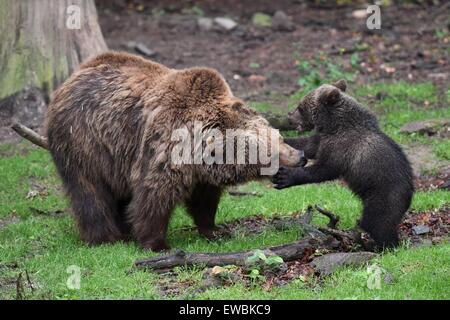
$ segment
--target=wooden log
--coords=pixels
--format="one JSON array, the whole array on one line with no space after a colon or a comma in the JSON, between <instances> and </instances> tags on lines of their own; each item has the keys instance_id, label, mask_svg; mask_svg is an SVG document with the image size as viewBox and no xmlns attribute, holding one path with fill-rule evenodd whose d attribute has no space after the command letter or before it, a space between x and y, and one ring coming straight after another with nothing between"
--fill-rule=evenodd
<instances>
[{"instance_id":1,"label":"wooden log","mask_svg":"<svg viewBox=\"0 0 450 320\"><path fill-rule=\"evenodd\" d=\"M165 255L142 260L135 262L135 266L139 268L148 268L157 271L170 269L179 266L203 265L209 267L231 265L244 266L248 257L254 254L254 250L249 250L240 252L226 253L187 253L181 250L169 255ZM279 256L286 262L302 258L307 250L318 248L333 248L337 243L328 237L322 238L307 238L291 243L278 246L270 247L264 250L265 252Z\"/></svg>"}]
</instances>

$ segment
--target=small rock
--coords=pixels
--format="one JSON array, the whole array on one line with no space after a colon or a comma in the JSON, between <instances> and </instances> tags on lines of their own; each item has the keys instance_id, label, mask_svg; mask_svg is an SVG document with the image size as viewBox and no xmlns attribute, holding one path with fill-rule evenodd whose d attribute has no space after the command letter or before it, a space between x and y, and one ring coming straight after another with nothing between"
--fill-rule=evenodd
<instances>
[{"instance_id":1,"label":"small rock","mask_svg":"<svg viewBox=\"0 0 450 320\"><path fill-rule=\"evenodd\" d=\"M448 74L446 73L429 73L427 77L431 79L440 80L447 80L448 76Z\"/></svg>"},{"instance_id":2,"label":"small rock","mask_svg":"<svg viewBox=\"0 0 450 320\"><path fill-rule=\"evenodd\" d=\"M226 269L220 266L216 266L211 269L211 274L215 276L219 275L221 273L226 272Z\"/></svg>"},{"instance_id":3,"label":"small rock","mask_svg":"<svg viewBox=\"0 0 450 320\"><path fill-rule=\"evenodd\" d=\"M280 11L276 11L272 19L272 29L276 31L278 31L291 32L295 30L295 25L292 21L290 17L286 15L287 14L283 11L279 10Z\"/></svg>"},{"instance_id":4,"label":"small rock","mask_svg":"<svg viewBox=\"0 0 450 320\"><path fill-rule=\"evenodd\" d=\"M128 41L125 46L130 50L135 50L135 48L137 44L135 41Z\"/></svg>"},{"instance_id":5,"label":"small rock","mask_svg":"<svg viewBox=\"0 0 450 320\"><path fill-rule=\"evenodd\" d=\"M215 19L214 17L214 22L219 26L227 31L230 31L237 27L238 24L233 20L229 18L223 17L216 17Z\"/></svg>"},{"instance_id":6,"label":"small rock","mask_svg":"<svg viewBox=\"0 0 450 320\"><path fill-rule=\"evenodd\" d=\"M395 73L396 72L396 68L390 66L385 64L381 64L380 67L380 69L384 71L389 74Z\"/></svg>"},{"instance_id":7,"label":"small rock","mask_svg":"<svg viewBox=\"0 0 450 320\"><path fill-rule=\"evenodd\" d=\"M256 12L252 17L252 24L258 27L271 27L272 25L272 20L271 16L268 15L260 12Z\"/></svg>"},{"instance_id":8,"label":"small rock","mask_svg":"<svg viewBox=\"0 0 450 320\"><path fill-rule=\"evenodd\" d=\"M433 245L433 243L431 239L422 239L420 245L422 247L429 247Z\"/></svg>"},{"instance_id":9,"label":"small rock","mask_svg":"<svg viewBox=\"0 0 450 320\"><path fill-rule=\"evenodd\" d=\"M145 44L141 43L137 43L134 48L136 51L137 52L144 55L148 57L152 57L156 55L156 52L147 47Z\"/></svg>"},{"instance_id":10,"label":"small rock","mask_svg":"<svg viewBox=\"0 0 450 320\"><path fill-rule=\"evenodd\" d=\"M212 268L209 268L205 270L202 276L202 285L207 288L216 287L221 287L223 282L221 278L220 277L215 275L212 271Z\"/></svg>"},{"instance_id":11,"label":"small rock","mask_svg":"<svg viewBox=\"0 0 450 320\"><path fill-rule=\"evenodd\" d=\"M384 278L384 282L387 284L391 284L394 282L394 278L393 275L387 272L386 271Z\"/></svg>"},{"instance_id":12,"label":"small rock","mask_svg":"<svg viewBox=\"0 0 450 320\"><path fill-rule=\"evenodd\" d=\"M366 18L367 14L367 10L365 9L361 9L359 10L355 10L352 12L352 16L357 19L362 19Z\"/></svg>"},{"instance_id":13,"label":"small rock","mask_svg":"<svg viewBox=\"0 0 450 320\"><path fill-rule=\"evenodd\" d=\"M437 133L442 127L450 126L450 119L429 119L431 120L418 121L409 123L401 127L400 130L401 133L411 134L413 133L433 135Z\"/></svg>"},{"instance_id":14,"label":"small rock","mask_svg":"<svg viewBox=\"0 0 450 320\"><path fill-rule=\"evenodd\" d=\"M419 235L425 234L430 232L431 230L428 226L424 225L418 225L413 227L412 228L412 232L413 230L414 234Z\"/></svg>"},{"instance_id":15,"label":"small rock","mask_svg":"<svg viewBox=\"0 0 450 320\"><path fill-rule=\"evenodd\" d=\"M450 189L450 180L448 180L445 182L440 186L439 185L439 189Z\"/></svg>"},{"instance_id":16,"label":"small rock","mask_svg":"<svg viewBox=\"0 0 450 320\"><path fill-rule=\"evenodd\" d=\"M248 78L249 81L252 82L264 82L268 79L264 76L260 75L250 75Z\"/></svg>"},{"instance_id":17,"label":"small rock","mask_svg":"<svg viewBox=\"0 0 450 320\"><path fill-rule=\"evenodd\" d=\"M130 41L126 43L126 46L128 50L135 50L135 51L148 57L151 57L156 55L156 52L155 52L147 47L145 44L136 42L134 41Z\"/></svg>"},{"instance_id":18,"label":"small rock","mask_svg":"<svg viewBox=\"0 0 450 320\"><path fill-rule=\"evenodd\" d=\"M197 19L197 23L200 29L203 30L208 31L212 29L214 21L213 19L205 17L201 17Z\"/></svg>"},{"instance_id":19,"label":"small rock","mask_svg":"<svg viewBox=\"0 0 450 320\"><path fill-rule=\"evenodd\" d=\"M338 268L342 266L359 266L363 265L370 260L374 258L376 254L372 252L353 252L347 253L342 252L338 253L332 253L317 257L311 262L311 266L322 275L328 275L334 272Z\"/></svg>"},{"instance_id":20,"label":"small rock","mask_svg":"<svg viewBox=\"0 0 450 320\"><path fill-rule=\"evenodd\" d=\"M442 237L438 236L437 236L435 238L434 236L431 240L433 245L434 244L438 244L442 241Z\"/></svg>"},{"instance_id":21,"label":"small rock","mask_svg":"<svg viewBox=\"0 0 450 320\"><path fill-rule=\"evenodd\" d=\"M36 190L30 190L27 195L26 198L27 199L31 199L37 197L39 194L40 193Z\"/></svg>"}]
</instances>

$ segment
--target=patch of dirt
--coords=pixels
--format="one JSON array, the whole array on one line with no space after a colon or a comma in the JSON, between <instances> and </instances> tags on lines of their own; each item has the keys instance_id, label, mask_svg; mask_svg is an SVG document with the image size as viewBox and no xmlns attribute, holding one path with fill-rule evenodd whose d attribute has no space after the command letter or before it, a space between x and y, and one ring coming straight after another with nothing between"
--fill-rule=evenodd
<instances>
[{"instance_id":1,"label":"patch of dirt","mask_svg":"<svg viewBox=\"0 0 450 320\"><path fill-rule=\"evenodd\" d=\"M415 176L420 177L423 172L437 172L445 170L450 168L450 161L446 160L437 159L435 156L431 147L426 145L420 144L414 144L412 145L407 145L403 146L404 150L407 155L413 169Z\"/></svg>"},{"instance_id":2,"label":"patch of dirt","mask_svg":"<svg viewBox=\"0 0 450 320\"><path fill-rule=\"evenodd\" d=\"M0 263L0 297L14 296L13 295L13 294L16 289L16 284L17 276L13 276L13 274L17 272L18 266L18 264L14 262L10 262L12 263Z\"/></svg>"},{"instance_id":3,"label":"patch of dirt","mask_svg":"<svg viewBox=\"0 0 450 320\"><path fill-rule=\"evenodd\" d=\"M171 273L166 273L161 276L157 284L159 290L159 294L164 297L177 296L183 294L185 294L190 290L198 284L193 280L186 280L180 281L176 279L177 273L173 272L169 272Z\"/></svg>"},{"instance_id":4,"label":"patch of dirt","mask_svg":"<svg viewBox=\"0 0 450 320\"><path fill-rule=\"evenodd\" d=\"M418 5L393 5L382 8L382 30L367 30L365 19L356 19L352 14L354 10L365 8L364 4L345 5L341 6L319 5L311 1L282 0L275 2L267 0L247 2L237 0L217 1L212 0L196 1L175 1L171 0L149 1L97 1L101 27L109 47L113 49L128 50L127 45L131 40L144 44L156 53L154 60L175 68L182 68L198 65L207 65L217 69L224 74L238 97L266 100L265 94L272 92L288 94L295 90L299 74L296 66L299 62L313 60L319 53L323 53L334 63L342 62L346 69L358 74L357 83L382 79L407 79L411 81L422 81L426 80L445 83L450 74L450 58L446 52L448 40L445 36L438 38L435 30L446 30L448 15L441 5L423 7ZM269 28L257 27L252 24L252 15L257 12L263 12L272 16L280 9L295 23L293 32L283 32ZM203 31L196 23L201 9L201 16L212 18L226 16L237 22L238 26L229 32L215 28ZM356 69L350 65L350 55L358 52L359 61Z\"/></svg>"},{"instance_id":5,"label":"patch of dirt","mask_svg":"<svg viewBox=\"0 0 450 320\"><path fill-rule=\"evenodd\" d=\"M289 216L275 216L270 218L262 215L255 215L235 220L222 224L218 225L219 231L215 233L218 238L227 238L239 235L240 236L245 236L256 235L268 230L285 230L299 225L302 218L302 213L295 213ZM171 232L192 232L196 230L194 226L175 230Z\"/></svg>"},{"instance_id":6,"label":"patch of dirt","mask_svg":"<svg viewBox=\"0 0 450 320\"><path fill-rule=\"evenodd\" d=\"M14 213L13 214L1 219L0 220L0 230L1 230L6 227L12 224L15 224L20 222L20 218Z\"/></svg>"},{"instance_id":7,"label":"patch of dirt","mask_svg":"<svg viewBox=\"0 0 450 320\"><path fill-rule=\"evenodd\" d=\"M415 182L415 186L416 190L422 190L429 191L427 190L445 189L450 191L450 168L447 169L440 173L436 176L421 176L416 178L414 182Z\"/></svg>"},{"instance_id":8,"label":"patch of dirt","mask_svg":"<svg viewBox=\"0 0 450 320\"><path fill-rule=\"evenodd\" d=\"M401 239L408 240L414 245L418 245L422 244L429 245L439 243L448 239L450 230L450 207L445 207L438 210L431 210L423 212L409 212L400 226ZM416 230L421 230L422 234L417 234Z\"/></svg>"}]
</instances>

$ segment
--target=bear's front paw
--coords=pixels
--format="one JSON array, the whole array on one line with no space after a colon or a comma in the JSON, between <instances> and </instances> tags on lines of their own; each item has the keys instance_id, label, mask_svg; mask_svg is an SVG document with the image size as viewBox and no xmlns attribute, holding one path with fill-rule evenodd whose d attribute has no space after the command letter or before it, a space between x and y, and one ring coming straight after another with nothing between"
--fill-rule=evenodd
<instances>
[{"instance_id":1,"label":"bear's front paw","mask_svg":"<svg viewBox=\"0 0 450 320\"><path fill-rule=\"evenodd\" d=\"M142 248L145 250L150 250L154 252L160 252L169 251L170 249L170 248L165 241L148 241L144 243L141 243Z\"/></svg>"},{"instance_id":2,"label":"bear's front paw","mask_svg":"<svg viewBox=\"0 0 450 320\"><path fill-rule=\"evenodd\" d=\"M198 230L199 234L211 241L213 240L217 240L223 238L229 238L231 235L231 231L227 228L222 226L220 227L215 226L212 228L203 228L199 227Z\"/></svg>"},{"instance_id":3,"label":"bear's front paw","mask_svg":"<svg viewBox=\"0 0 450 320\"><path fill-rule=\"evenodd\" d=\"M272 184L273 182L275 188L278 189L283 189L295 185L295 178L294 169L285 167L280 167L278 171L272 178Z\"/></svg>"}]
</instances>

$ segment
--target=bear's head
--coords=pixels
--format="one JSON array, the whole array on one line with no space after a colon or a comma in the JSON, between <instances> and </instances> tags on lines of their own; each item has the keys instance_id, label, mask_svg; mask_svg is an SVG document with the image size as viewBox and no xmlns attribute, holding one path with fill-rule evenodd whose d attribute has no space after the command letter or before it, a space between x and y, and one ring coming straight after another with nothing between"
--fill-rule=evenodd
<instances>
[{"instance_id":1,"label":"bear's head","mask_svg":"<svg viewBox=\"0 0 450 320\"><path fill-rule=\"evenodd\" d=\"M177 159L174 163L187 163L191 162L195 165L196 176L206 180L210 183L227 184L243 182L263 176L273 175L280 165L287 166L294 166L303 165L306 161L302 152L287 145L278 131L272 128L266 119L253 110L242 100L234 96L225 80L217 71L206 68L193 68L177 73L171 87L175 100L171 104L176 105L179 110L177 119L173 119L176 123L181 122L185 132L184 136L193 137L186 142L192 146L187 148L176 146L172 159ZM192 154L181 152L184 150L192 150ZM182 132L177 131L177 136L183 136Z\"/></svg>"},{"instance_id":2,"label":"bear's head","mask_svg":"<svg viewBox=\"0 0 450 320\"><path fill-rule=\"evenodd\" d=\"M288 114L289 121L294 124L299 132L306 132L318 128L321 116L326 116L327 112L333 110L336 106L340 105L343 100L343 92L345 92L347 87L346 81L342 79L336 82L331 85L327 84L321 85L321 86L305 95L299 103L297 108Z\"/></svg>"},{"instance_id":3,"label":"bear's head","mask_svg":"<svg viewBox=\"0 0 450 320\"><path fill-rule=\"evenodd\" d=\"M272 175L277 172L279 166L300 166L306 163L304 153L289 146L284 141L278 130L272 128L266 119L250 108L240 99L233 97L226 98L212 111L207 122L203 124L201 129L203 138L203 159L206 163L208 158L211 165L203 168L209 172L206 176L229 183L238 183L260 177ZM212 173L218 169L220 174Z\"/></svg>"}]
</instances>

